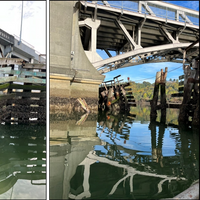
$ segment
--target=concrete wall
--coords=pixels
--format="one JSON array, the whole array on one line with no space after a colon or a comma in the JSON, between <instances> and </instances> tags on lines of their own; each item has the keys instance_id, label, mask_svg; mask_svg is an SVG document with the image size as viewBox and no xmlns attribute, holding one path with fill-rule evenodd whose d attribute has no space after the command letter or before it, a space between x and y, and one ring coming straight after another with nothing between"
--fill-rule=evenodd
<instances>
[{"instance_id":1,"label":"concrete wall","mask_svg":"<svg viewBox=\"0 0 200 200\"><path fill-rule=\"evenodd\" d=\"M51 67L55 67L58 68L70 66L71 58L71 45L72 25L72 21L73 9L72 9L74 2L72 1L50 1L50 73L51 71Z\"/></svg>"},{"instance_id":2,"label":"concrete wall","mask_svg":"<svg viewBox=\"0 0 200 200\"><path fill-rule=\"evenodd\" d=\"M74 98L87 96L93 98L98 98L98 88L99 84L103 81L105 76L99 74L99 73L93 66L88 59L86 55L82 46L79 30L78 19L78 5L80 4L75 1L50 1L50 97L55 97L68 98L72 97ZM73 80L75 82L70 82ZM73 55L70 53L73 52Z\"/></svg>"}]
</instances>

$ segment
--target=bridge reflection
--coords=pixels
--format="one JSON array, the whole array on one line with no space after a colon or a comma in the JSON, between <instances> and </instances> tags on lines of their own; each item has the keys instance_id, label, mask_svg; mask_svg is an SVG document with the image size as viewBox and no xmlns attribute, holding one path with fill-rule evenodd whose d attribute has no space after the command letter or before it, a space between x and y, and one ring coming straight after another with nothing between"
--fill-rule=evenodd
<instances>
[{"instance_id":1,"label":"bridge reflection","mask_svg":"<svg viewBox=\"0 0 200 200\"><path fill-rule=\"evenodd\" d=\"M0 198L6 199L9 197L10 199L23 198L45 198L46 190L45 191L46 183L46 126L36 126L14 125L0 125L0 164ZM34 192L37 188L37 193Z\"/></svg>"},{"instance_id":2,"label":"bridge reflection","mask_svg":"<svg viewBox=\"0 0 200 200\"><path fill-rule=\"evenodd\" d=\"M70 188L69 199L96 198L111 198L109 199L122 198L144 199L153 198L171 198L178 194L190 186L194 181L198 179L199 173L199 158L198 135L190 130L183 130L176 125L167 126L161 119L161 122L152 121L148 124L148 129L151 136L151 150L144 148L143 152L136 144L134 149L130 144L132 132L131 127L134 123L136 115L132 115L132 116L125 114L112 115L108 113L101 113L98 118L97 132L99 137L101 138L101 145L96 145L93 150L90 151L86 157L78 166L75 173L70 182ZM169 129L170 131L169 137L176 142L175 143L174 155L167 154L163 155L163 144L168 138L164 136ZM141 133L139 133L138 138Z\"/></svg>"},{"instance_id":3,"label":"bridge reflection","mask_svg":"<svg viewBox=\"0 0 200 200\"><path fill-rule=\"evenodd\" d=\"M50 122L50 134L50 199L80 199L85 198L91 199L102 198L117 199L121 198L126 199L142 199L169 198L173 197L189 187L199 176L199 151L198 140L199 135L191 130L184 130L176 124L172 124L175 115L171 112L170 119L166 119L167 125L163 120L153 121L148 121L145 111L148 112L148 108L142 109L137 108L135 114L108 112L100 112L96 115L91 113L81 116L73 114L70 119L70 115L51 115ZM144 112L144 117L141 116Z\"/></svg>"}]
</instances>

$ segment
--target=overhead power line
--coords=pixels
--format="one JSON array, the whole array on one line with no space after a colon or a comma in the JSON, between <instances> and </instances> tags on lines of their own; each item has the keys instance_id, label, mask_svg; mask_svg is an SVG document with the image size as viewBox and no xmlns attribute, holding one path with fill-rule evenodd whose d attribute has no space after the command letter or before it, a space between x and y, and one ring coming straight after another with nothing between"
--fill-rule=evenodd
<instances>
[{"instance_id":1,"label":"overhead power line","mask_svg":"<svg viewBox=\"0 0 200 200\"><path fill-rule=\"evenodd\" d=\"M141 79L140 80L136 80L133 82L139 81L151 79L155 78L157 76L153 76L153 77ZM182 65L169 71L167 72L169 73L182 67L184 65ZM159 75L159 77L160 77L160 76Z\"/></svg>"}]
</instances>

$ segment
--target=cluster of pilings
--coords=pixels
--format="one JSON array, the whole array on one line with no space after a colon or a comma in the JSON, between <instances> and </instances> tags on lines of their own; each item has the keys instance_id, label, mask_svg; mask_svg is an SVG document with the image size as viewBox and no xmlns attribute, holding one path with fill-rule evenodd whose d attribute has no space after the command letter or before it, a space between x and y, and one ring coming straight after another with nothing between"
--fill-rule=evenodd
<instances>
[{"instance_id":1,"label":"cluster of pilings","mask_svg":"<svg viewBox=\"0 0 200 200\"><path fill-rule=\"evenodd\" d=\"M99 97L98 108L101 110L120 111L129 111L131 106L136 106L135 100L132 93L131 88L129 88L127 87L131 84L129 82L124 84L120 83L121 82L124 80L118 80L118 77L122 76L120 75L117 76L112 79L114 80L108 80L110 81L103 82L99 89ZM109 85L107 84L110 83ZM114 85L113 83L114 81Z\"/></svg>"},{"instance_id":2,"label":"cluster of pilings","mask_svg":"<svg viewBox=\"0 0 200 200\"><path fill-rule=\"evenodd\" d=\"M199 54L198 52L198 56L193 58L191 63L189 64L191 65L185 65L185 62L188 56L187 53L189 49L190 49L199 42L199 37L198 39L186 48L183 52L183 60L184 80L183 97L183 101L180 108L179 119L178 117L179 124L183 124L187 126L190 125L189 117L191 117L192 121L191 125L194 127L198 127L199 129Z\"/></svg>"},{"instance_id":3,"label":"cluster of pilings","mask_svg":"<svg viewBox=\"0 0 200 200\"><path fill-rule=\"evenodd\" d=\"M0 122L9 123L39 123L46 124L46 65L43 63L38 64L26 63L22 59L10 58L0 58L0 77L1 75L0 82Z\"/></svg>"},{"instance_id":4,"label":"cluster of pilings","mask_svg":"<svg viewBox=\"0 0 200 200\"><path fill-rule=\"evenodd\" d=\"M184 66L184 81L183 96L183 100L181 105L180 108L179 119L178 117L179 124L181 123L186 125L199 126L199 57L195 58L191 64L191 65ZM191 122L190 120L191 117Z\"/></svg>"},{"instance_id":5,"label":"cluster of pilings","mask_svg":"<svg viewBox=\"0 0 200 200\"><path fill-rule=\"evenodd\" d=\"M165 85L167 73L167 66L164 73L162 68L160 72L157 72L156 77L154 89L153 98L151 102L151 111L150 116L152 121L155 121L157 116L157 110L161 109L161 122L165 123L166 119L166 108L180 108L178 120L179 124L180 125L198 127L199 125L199 57L196 58L192 60L194 61L189 65L184 65L184 75L180 76L179 79L185 78L184 79L184 81L180 81L179 84L179 93L173 94L172 93L172 97L183 97L182 103L180 104L175 104L177 103L170 104L166 102L166 98ZM159 88L160 86L160 94L161 96L159 105L157 105L158 101Z\"/></svg>"}]
</instances>

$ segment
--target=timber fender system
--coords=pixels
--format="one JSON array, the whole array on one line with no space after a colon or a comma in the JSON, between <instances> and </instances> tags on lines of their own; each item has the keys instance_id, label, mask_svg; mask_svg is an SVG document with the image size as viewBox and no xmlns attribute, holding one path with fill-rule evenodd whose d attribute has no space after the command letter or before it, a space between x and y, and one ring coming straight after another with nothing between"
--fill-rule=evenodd
<instances>
[{"instance_id":1,"label":"timber fender system","mask_svg":"<svg viewBox=\"0 0 200 200\"><path fill-rule=\"evenodd\" d=\"M71 1L51 1L50 4L50 110L65 110L73 109L78 106L76 99L79 98L84 98L88 105L91 110L98 110L98 94L99 86L102 82L106 76L101 75L94 67L88 59L84 51L81 40L80 35L78 21L79 8L78 8L80 4L77 2Z\"/></svg>"}]
</instances>

